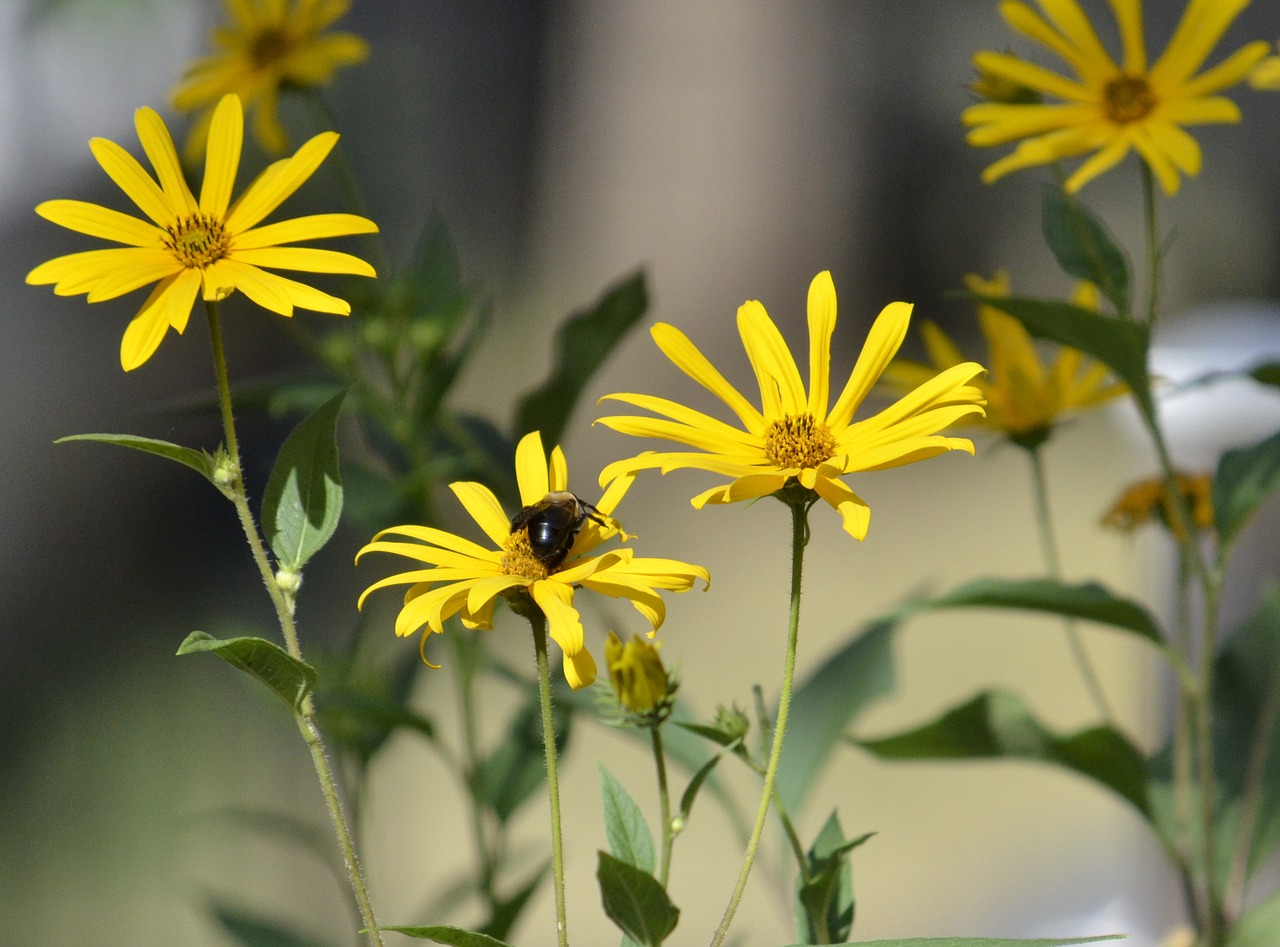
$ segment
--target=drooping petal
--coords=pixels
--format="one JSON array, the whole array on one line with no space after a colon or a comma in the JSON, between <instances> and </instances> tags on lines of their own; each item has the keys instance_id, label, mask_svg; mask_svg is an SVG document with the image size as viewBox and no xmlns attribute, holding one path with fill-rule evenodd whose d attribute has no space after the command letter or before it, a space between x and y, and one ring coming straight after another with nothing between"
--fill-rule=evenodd
<instances>
[{"instance_id":1,"label":"drooping petal","mask_svg":"<svg viewBox=\"0 0 1280 947\"><path fill-rule=\"evenodd\" d=\"M573 606L573 588L555 581L538 581L530 585L530 592L546 618L549 636L560 646L563 653L563 670L570 687L576 690L591 684L596 677L596 667L591 655L585 650L583 628L577 611Z\"/></svg>"},{"instance_id":2,"label":"drooping petal","mask_svg":"<svg viewBox=\"0 0 1280 947\"><path fill-rule=\"evenodd\" d=\"M158 284L126 329L121 345L120 356L122 369L132 371L146 362L155 351L176 317L175 312L183 310L189 314L199 285L198 275L191 271L185 271ZM182 319L185 326L185 314Z\"/></svg>"},{"instance_id":3,"label":"drooping petal","mask_svg":"<svg viewBox=\"0 0 1280 947\"><path fill-rule=\"evenodd\" d=\"M861 541L865 538L869 528L870 506L840 480L830 476L819 476L814 486L815 492L841 515L843 529L854 538Z\"/></svg>"}]
</instances>

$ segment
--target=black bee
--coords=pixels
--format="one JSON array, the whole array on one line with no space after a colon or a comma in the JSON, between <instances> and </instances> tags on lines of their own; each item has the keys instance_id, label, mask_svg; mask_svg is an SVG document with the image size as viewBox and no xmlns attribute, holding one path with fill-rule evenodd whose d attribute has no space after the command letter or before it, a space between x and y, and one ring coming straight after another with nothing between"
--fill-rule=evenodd
<instances>
[{"instance_id":1,"label":"black bee","mask_svg":"<svg viewBox=\"0 0 1280 947\"><path fill-rule=\"evenodd\" d=\"M511 533L523 528L527 529L532 554L549 569L554 569L563 562L573 545L576 537L588 518L604 526L608 525L595 507L579 499L575 494L565 491L550 492L537 503L525 507L510 519Z\"/></svg>"}]
</instances>

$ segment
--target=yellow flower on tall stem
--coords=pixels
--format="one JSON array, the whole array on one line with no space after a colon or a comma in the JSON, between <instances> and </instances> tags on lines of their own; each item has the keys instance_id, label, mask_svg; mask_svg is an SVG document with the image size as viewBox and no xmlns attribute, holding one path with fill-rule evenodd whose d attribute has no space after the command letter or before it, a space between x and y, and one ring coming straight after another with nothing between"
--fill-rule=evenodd
<instances>
[{"instance_id":1,"label":"yellow flower on tall stem","mask_svg":"<svg viewBox=\"0 0 1280 947\"><path fill-rule=\"evenodd\" d=\"M974 361L952 366L880 412L855 422L853 417L904 340L913 307L900 301L886 306L876 320L846 384L831 405L830 344L836 321L836 293L830 274L824 271L812 280L808 294L809 382L807 393L796 362L760 301L748 301L738 309L738 330L760 387L761 408L754 407L675 327L660 323L651 330L657 345L675 365L725 403L741 421L741 429L674 401L644 394L610 394L601 400L617 400L652 412L661 417L611 416L597 422L625 434L664 439L692 447L692 451L647 452L609 465L601 475L601 483L645 469L697 468L733 478L692 498L693 506L729 503L771 495L794 483L815 494L841 513L844 530L859 540L866 537L870 507L839 478L848 474L897 467L952 450L973 451L972 441L937 433L958 421L982 413L983 392L970 382L984 370Z\"/></svg>"},{"instance_id":2,"label":"yellow flower on tall stem","mask_svg":"<svg viewBox=\"0 0 1280 947\"><path fill-rule=\"evenodd\" d=\"M1019 0L1003 0L999 11L1011 28L1044 46L1067 63L1076 74L1075 79L1009 54L984 50L973 58L979 73L1023 87L1060 101L1022 104L983 102L971 106L962 114L970 145L985 147L1020 142L1015 151L986 168L982 179L989 183L1013 171L1090 154L1068 178L1065 187L1071 193L1120 162L1131 150L1136 150L1170 196L1179 190L1181 174L1196 176L1201 168L1201 148L1183 126L1239 122L1241 113L1234 102L1216 94L1242 81L1268 50L1265 42L1248 43L1218 64L1197 74L1221 37L1250 0L1190 0L1163 54L1149 66L1143 33L1141 0L1108 0L1119 28L1122 56L1118 62L1111 57L1076 0L1037 0L1043 16Z\"/></svg>"},{"instance_id":3,"label":"yellow flower on tall stem","mask_svg":"<svg viewBox=\"0 0 1280 947\"><path fill-rule=\"evenodd\" d=\"M227 93L238 94L252 113L253 135L270 155L284 154L289 142L278 116L278 100L281 89L314 87L327 84L338 69L361 62L369 56L369 45L360 37L348 32L324 32L350 10L350 0L226 0L225 5L232 23L213 31L213 44L219 51L192 64L172 94L173 106L181 111L206 109L191 130L185 150L186 158L197 161L203 152L205 137L216 103Z\"/></svg>"},{"instance_id":4,"label":"yellow flower on tall stem","mask_svg":"<svg viewBox=\"0 0 1280 947\"><path fill-rule=\"evenodd\" d=\"M359 597L361 606L370 593L392 585L410 585L394 629L402 638L425 628L424 634L444 632L443 621L458 613L468 629L491 628L496 597L526 594L546 618L551 638L562 648L565 680L575 689L590 685L596 677L596 664L585 646L583 627L573 599L579 588L630 601L655 632L665 619L665 606L658 590L688 591L698 579L710 582L706 569L677 560L636 557L629 547L596 553L597 548L612 537L628 538L611 516L635 478L623 475L612 482L592 513L584 508L579 530L562 562L549 566L531 545L527 527L512 529L512 520L489 489L475 482L454 482L450 488L495 548L491 549L455 534L427 526L407 525L384 530L358 552L357 559L371 552L389 552L427 564L427 568L397 574L374 583ZM529 508L555 493L568 494L568 470L562 450L555 446L548 461L538 431L522 437L516 452L516 472L522 503ZM414 542L397 541L385 537L403 537Z\"/></svg>"},{"instance_id":5,"label":"yellow flower on tall stem","mask_svg":"<svg viewBox=\"0 0 1280 947\"><path fill-rule=\"evenodd\" d=\"M53 284L57 295L86 295L90 303L112 299L149 284L157 284L125 331L121 347L121 366L128 372L151 358L169 328L183 333L197 295L213 303L238 290L262 307L289 317L296 307L342 315L350 314L348 302L266 269L375 276L373 266L350 254L326 249L286 246L299 241L378 231L372 220L345 213L319 214L261 225L262 221L310 177L336 143L338 135L330 131L313 137L292 156L268 166L234 203L230 203L244 138L241 99L229 94L220 101L210 128L205 174L198 201L184 178L171 136L159 115L148 107L138 110L135 121L139 139L157 175L153 178L121 145L95 137L89 144L101 167L150 220L79 200L50 200L35 208L41 216L69 229L126 246L80 252L52 259L28 273L28 284Z\"/></svg>"},{"instance_id":6,"label":"yellow flower on tall stem","mask_svg":"<svg viewBox=\"0 0 1280 947\"><path fill-rule=\"evenodd\" d=\"M989 376L973 381L987 399L985 416L971 416L965 422L1001 433L1023 447L1041 443L1065 414L1090 408L1125 395L1128 387L1114 380L1106 366L1069 347L1059 347L1052 363L1046 365L1023 323L992 305L982 302L978 307L979 324L988 345ZM935 323L925 322L921 330L929 360L929 365L898 358L887 367L882 377L887 386L903 391L910 391L938 373L964 361L964 356L950 337ZM1009 276L1001 270L989 281L972 274L965 278L965 287L982 296L1009 296ZM1097 309L1098 293L1092 284L1080 283L1071 301L1079 307Z\"/></svg>"}]
</instances>

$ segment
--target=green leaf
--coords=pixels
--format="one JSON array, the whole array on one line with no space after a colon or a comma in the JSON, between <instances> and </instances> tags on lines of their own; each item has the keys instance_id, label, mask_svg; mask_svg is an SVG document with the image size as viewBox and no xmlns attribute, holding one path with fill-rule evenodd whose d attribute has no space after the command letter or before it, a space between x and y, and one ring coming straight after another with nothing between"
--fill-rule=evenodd
<instances>
[{"instance_id":1,"label":"green leaf","mask_svg":"<svg viewBox=\"0 0 1280 947\"><path fill-rule=\"evenodd\" d=\"M342 493L336 434L337 417L346 394L344 389L301 422L284 442L268 479L262 502L263 528L272 551L283 566L298 570L326 543L336 530L342 507Z\"/></svg>"},{"instance_id":2,"label":"green leaf","mask_svg":"<svg viewBox=\"0 0 1280 947\"><path fill-rule=\"evenodd\" d=\"M789 722L777 777L777 789L788 812L796 813L833 748L839 743L847 726L870 704L894 690L895 676L891 643L897 616L876 621L831 656L797 687L793 695Z\"/></svg>"},{"instance_id":3,"label":"green leaf","mask_svg":"<svg viewBox=\"0 0 1280 947\"><path fill-rule=\"evenodd\" d=\"M613 286L589 309L574 314L560 327L556 337L556 363L552 373L542 385L522 398L515 413L517 434L539 430L547 447L558 444L582 391L593 374L604 362L619 342L644 314L648 306L645 277L642 270Z\"/></svg>"},{"instance_id":4,"label":"green leaf","mask_svg":"<svg viewBox=\"0 0 1280 947\"><path fill-rule=\"evenodd\" d=\"M229 936L245 947L327 947L322 942L306 937L279 923L264 919L257 915L228 905L215 903L209 907L209 912Z\"/></svg>"},{"instance_id":5,"label":"green leaf","mask_svg":"<svg viewBox=\"0 0 1280 947\"><path fill-rule=\"evenodd\" d=\"M1272 947L1280 942L1280 894L1275 894L1247 912L1231 927L1227 942L1227 947Z\"/></svg>"},{"instance_id":6,"label":"green leaf","mask_svg":"<svg viewBox=\"0 0 1280 947\"><path fill-rule=\"evenodd\" d=\"M1121 381L1128 385L1141 411L1150 419L1154 419L1155 409L1151 395L1147 361L1150 339L1149 327L1136 321L1116 319L1065 302L1024 297L989 296L974 294L974 298L1020 320L1031 335L1082 351L1108 366Z\"/></svg>"},{"instance_id":7,"label":"green leaf","mask_svg":"<svg viewBox=\"0 0 1280 947\"><path fill-rule=\"evenodd\" d=\"M1261 363L1250 370L1248 374L1257 382L1274 387L1280 387L1280 362Z\"/></svg>"},{"instance_id":8,"label":"green leaf","mask_svg":"<svg viewBox=\"0 0 1280 947\"><path fill-rule=\"evenodd\" d=\"M727 753L740 751L741 745L741 738L736 738L708 760L698 769L682 795L680 805L680 818L685 821L689 819L696 797L716 766Z\"/></svg>"},{"instance_id":9,"label":"green leaf","mask_svg":"<svg viewBox=\"0 0 1280 947\"><path fill-rule=\"evenodd\" d=\"M1113 727L1099 726L1060 736L1042 725L1020 698L1002 691L987 691L942 713L934 722L893 735L872 739L859 739L852 741L881 759L1017 759L1055 764L1097 782L1137 808L1149 821L1152 816L1147 794L1145 760L1137 748Z\"/></svg>"},{"instance_id":10,"label":"green leaf","mask_svg":"<svg viewBox=\"0 0 1280 947\"><path fill-rule=\"evenodd\" d=\"M1125 939L1128 934L1110 934L1078 938L1054 939L1047 938L1021 939L981 937L919 937L850 942L848 947L1072 947L1078 945ZM805 945L790 945L790 947L805 947Z\"/></svg>"},{"instance_id":11,"label":"green leaf","mask_svg":"<svg viewBox=\"0 0 1280 947\"><path fill-rule=\"evenodd\" d=\"M600 850L597 873L605 912L625 934L644 947L658 947L675 928L680 912L671 902L663 888L652 875Z\"/></svg>"},{"instance_id":12,"label":"green leaf","mask_svg":"<svg viewBox=\"0 0 1280 947\"><path fill-rule=\"evenodd\" d=\"M655 858L653 837L638 806L624 788L603 765L599 765L606 835L613 856L645 872L652 873L655 867Z\"/></svg>"},{"instance_id":13,"label":"green leaf","mask_svg":"<svg viewBox=\"0 0 1280 947\"><path fill-rule=\"evenodd\" d=\"M1127 260L1107 229L1079 200L1056 186L1045 187L1043 206L1043 226L1047 243L1065 272L1077 279L1091 281L1113 305L1117 313L1125 314L1129 312L1130 275Z\"/></svg>"},{"instance_id":14,"label":"green leaf","mask_svg":"<svg viewBox=\"0 0 1280 947\"><path fill-rule=\"evenodd\" d=\"M984 578L972 581L944 595L911 603L903 611L910 612L953 607L978 607L1024 609L1091 621L1136 634L1166 651L1166 646L1153 616L1137 602L1117 596L1100 584L1092 582L1074 585L1043 578L1014 580L991 578Z\"/></svg>"},{"instance_id":15,"label":"green leaf","mask_svg":"<svg viewBox=\"0 0 1280 947\"><path fill-rule=\"evenodd\" d=\"M512 947L507 943L484 934L450 926L380 926L377 930L397 932L413 938L429 940L452 947Z\"/></svg>"},{"instance_id":16,"label":"green leaf","mask_svg":"<svg viewBox=\"0 0 1280 947\"><path fill-rule=\"evenodd\" d=\"M538 869L529 881L514 892L511 896L499 900L494 904L490 918L482 927L481 933L496 938L505 938L515 924L526 905L546 876L550 868L550 862L546 862Z\"/></svg>"},{"instance_id":17,"label":"green leaf","mask_svg":"<svg viewBox=\"0 0 1280 947\"><path fill-rule=\"evenodd\" d=\"M1280 431L1270 437L1252 446L1226 452L1220 459L1213 485L1213 502L1215 519L1221 545L1229 545L1243 528L1256 510L1280 484Z\"/></svg>"},{"instance_id":18,"label":"green leaf","mask_svg":"<svg viewBox=\"0 0 1280 947\"><path fill-rule=\"evenodd\" d=\"M215 458L206 452L184 447L162 440L131 435L95 433L65 436L54 441L55 445L75 441L87 441L118 445L174 461L195 470L221 490L223 486L215 479Z\"/></svg>"},{"instance_id":19,"label":"green leaf","mask_svg":"<svg viewBox=\"0 0 1280 947\"><path fill-rule=\"evenodd\" d=\"M868 833L853 841L845 839L837 814L833 810L806 855L809 882L805 883L802 876L798 878L795 911L798 935L810 944L844 942L852 929L855 908L852 886L852 872L848 854L872 836Z\"/></svg>"},{"instance_id":20,"label":"green leaf","mask_svg":"<svg viewBox=\"0 0 1280 947\"><path fill-rule=\"evenodd\" d=\"M216 639L202 631L193 631L182 643L176 653L180 655L209 652L217 655L230 664L258 679L297 712L316 680L316 672L311 666L293 657L275 643L256 637L240 637L222 640Z\"/></svg>"},{"instance_id":21,"label":"green leaf","mask_svg":"<svg viewBox=\"0 0 1280 947\"><path fill-rule=\"evenodd\" d=\"M539 701L534 693L517 712L510 722L505 739L478 767L475 789L480 801L491 809L501 822L505 822L544 785L546 778L545 752L542 741L542 730ZM569 737L571 715L561 707L555 717L557 751L562 753Z\"/></svg>"}]
</instances>

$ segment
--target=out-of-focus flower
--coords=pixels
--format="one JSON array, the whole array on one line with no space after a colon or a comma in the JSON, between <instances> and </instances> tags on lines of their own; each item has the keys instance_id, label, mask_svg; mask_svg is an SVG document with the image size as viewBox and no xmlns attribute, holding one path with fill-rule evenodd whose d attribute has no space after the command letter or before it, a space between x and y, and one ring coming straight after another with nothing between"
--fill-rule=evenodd
<instances>
[{"instance_id":1,"label":"out-of-focus flower","mask_svg":"<svg viewBox=\"0 0 1280 947\"><path fill-rule=\"evenodd\" d=\"M1130 533L1153 519L1159 523L1181 542L1184 534L1173 510L1173 503L1163 477L1152 477L1134 483L1126 488L1103 517L1103 526ZM1212 477L1206 473L1191 474L1179 472L1176 478L1177 485L1199 531L1207 531L1214 526L1214 514L1212 502Z\"/></svg>"},{"instance_id":2,"label":"out-of-focus flower","mask_svg":"<svg viewBox=\"0 0 1280 947\"><path fill-rule=\"evenodd\" d=\"M738 310L738 330L760 386L761 408L757 409L673 326L658 323L650 332L664 354L691 378L722 400L738 416L742 429L668 399L642 394L613 394L605 396L652 412L662 417L612 416L597 421L625 434L666 439L695 449L681 452L648 452L609 465L601 475L601 483L645 469L699 468L732 479L692 498L693 506L730 503L771 495L792 483L816 494L841 514L845 531L860 541L867 535L870 507L839 478L850 473L893 468L953 450L974 451L971 441L937 433L964 418L982 413L983 395L970 381L984 369L972 361L949 368L878 413L854 423L852 418L903 341L913 307L900 301L886 306L875 322L844 389L830 406L830 344L836 321L836 293L828 271L814 277L808 293L809 351L809 384L807 393L795 360L760 301L747 301Z\"/></svg>"},{"instance_id":3,"label":"out-of-focus flower","mask_svg":"<svg viewBox=\"0 0 1280 947\"><path fill-rule=\"evenodd\" d=\"M288 149L288 138L278 118L279 91L290 87L305 88L327 84L338 69L364 61L370 52L367 42L349 32L324 32L348 12L351 0L225 0L231 23L213 30L213 44L218 51L193 63L172 93L173 106L181 111L205 109L191 130L184 152L189 161L200 159L214 105L227 93L238 94L252 114L253 135L269 154L282 154Z\"/></svg>"},{"instance_id":4,"label":"out-of-focus flower","mask_svg":"<svg viewBox=\"0 0 1280 947\"><path fill-rule=\"evenodd\" d=\"M1154 64L1148 64L1140 0L1109 0L1120 34L1122 57L1118 63L1111 57L1076 0L1037 0L1044 16L1019 0L1003 0L999 10L1009 26L1058 55L1075 72L1075 79L1011 55L985 50L973 59L979 74L1034 90L1057 101L1028 104L988 101L969 106L962 115L970 145L985 147L1020 142L1014 152L992 164L982 174L988 184L1013 171L1090 154L1068 178L1065 187L1071 193L1120 162L1132 149L1139 153L1169 195L1179 191L1181 174L1196 176L1201 168L1201 148L1184 126L1239 122L1241 112L1233 101L1215 94L1243 81L1267 51L1266 42L1250 42L1218 64L1197 74L1221 37L1250 0L1190 0L1165 51Z\"/></svg>"},{"instance_id":5,"label":"out-of-focus flower","mask_svg":"<svg viewBox=\"0 0 1280 947\"><path fill-rule=\"evenodd\" d=\"M197 295L208 301L221 300L238 289L260 306L288 317L296 307L342 315L350 314L348 302L263 268L375 276L373 266L350 254L324 249L284 246L306 240L378 231L374 222L352 214L322 214L258 225L311 176L338 140L332 131L312 137L291 157L272 164L231 204L243 138L243 108L237 95L225 95L219 103L210 126L205 174L198 201L184 178L172 139L160 115L146 107L135 113L138 136L156 174L155 179L120 145L100 137L89 144L99 164L150 220L82 201L52 200L38 205L36 213L66 228L127 246L75 253L50 260L28 273L28 284L53 284L57 295L86 295L90 303L112 299L151 283L157 284L126 330L121 344L121 363L126 372L140 366L152 356L169 328L183 333Z\"/></svg>"},{"instance_id":6,"label":"out-of-focus flower","mask_svg":"<svg viewBox=\"0 0 1280 947\"><path fill-rule=\"evenodd\" d=\"M1005 434L1012 441L1028 448L1039 445L1063 415L1093 407L1126 394L1128 387L1111 379L1107 368L1074 348L1060 347L1052 364L1046 365L1022 322L985 302L978 306L979 323L988 345L989 376L973 381L986 398L986 415L968 418L965 422ZM884 372L883 381L896 390L910 390L940 371L964 361L961 351L942 329L932 322L926 322L921 329L930 363L926 365L903 359L893 361ZM1007 274L1000 271L990 281L971 274L964 281L969 291L986 296L1009 296L1010 284ZM1080 283L1072 300L1078 307L1097 308L1097 289L1090 284Z\"/></svg>"},{"instance_id":7,"label":"out-of-focus flower","mask_svg":"<svg viewBox=\"0 0 1280 947\"><path fill-rule=\"evenodd\" d=\"M564 675L574 690L593 683L597 666L584 644L584 632L573 598L579 588L630 601L656 632L666 616L659 590L688 591L698 579L710 582L705 568L670 559L635 557L630 547L594 553L607 539L625 535L611 515L635 478L626 475L613 481L591 515L584 515L563 558L551 566L531 541L528 526L515 527L490 489L475 482L455 482L449 487L496 548L490 549L455 534L427 526L407 525L384 530L358 552L356 561L369 552L388 552L425 563L428 567L393 575L372 584L360 596L359 605L375 590L394 585L409 585L395 625L397 636L407 636L425 628L424 635L444 632L443 621L458 613L467 629L491 628L497 596L527 596L546 618L549 634L562 650ZM516 474L522 502L529 509L554 494L567 494L568 476L566 459L558 445L547 458L538 431L521 439L516 452ZM391 541L392 536L407 538L413 542Z\"/></svg>"},{"instance_id":8,"label":"out-of-focus flower","mask_svg":"<svg viewBox=\"0 0 1280 947\"><path fill-rule=\"evenodd\" d=\"M1270 55L1260 61L1249 74L1248 83L1252 88L1263 91L1280 91L1280 55Z\"/></svg>"}]
</instances>

